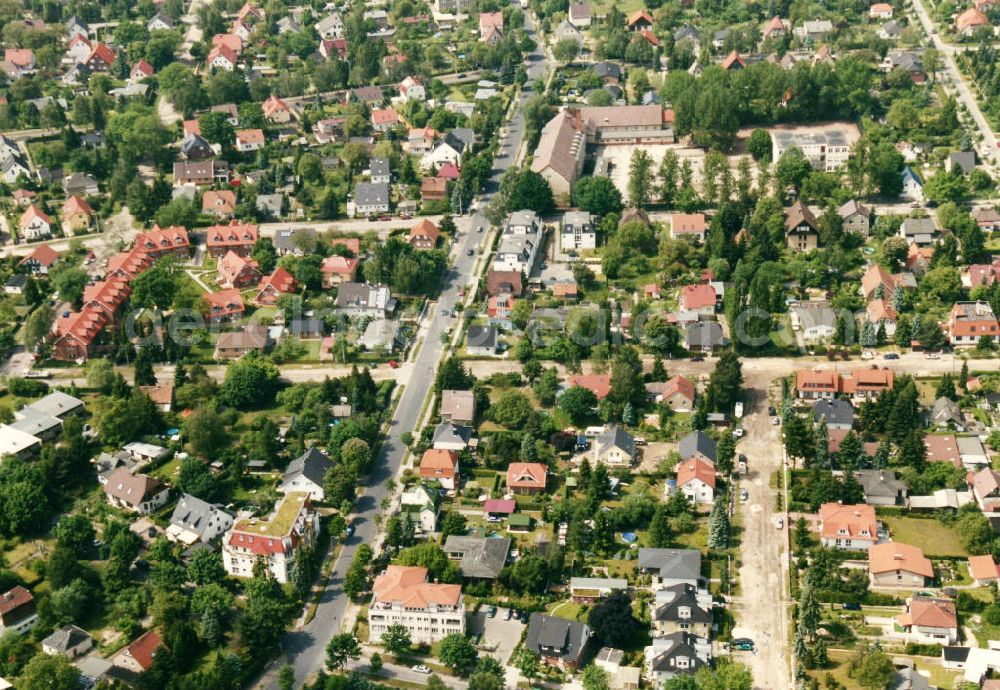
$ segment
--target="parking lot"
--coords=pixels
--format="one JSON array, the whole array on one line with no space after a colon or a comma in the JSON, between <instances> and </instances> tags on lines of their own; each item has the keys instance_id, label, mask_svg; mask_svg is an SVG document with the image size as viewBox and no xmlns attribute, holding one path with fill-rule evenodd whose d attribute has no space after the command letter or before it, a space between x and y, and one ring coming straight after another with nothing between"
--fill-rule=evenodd
<instances>
[{"instance_id":1,"label":"parking lot","mask_svg":"<svg viewBox=\"0 0 1000 690\"><path fill-rule=\"evenodd\" d=\"M527 624L512 617L505 621L506 608L498 608L495 617L487 617L487 606L482 606L477 612L468 614L467 625L467 632L474 635L479 634L479 648L505 665L520 640Z\"/></svg>"}]
</instances>

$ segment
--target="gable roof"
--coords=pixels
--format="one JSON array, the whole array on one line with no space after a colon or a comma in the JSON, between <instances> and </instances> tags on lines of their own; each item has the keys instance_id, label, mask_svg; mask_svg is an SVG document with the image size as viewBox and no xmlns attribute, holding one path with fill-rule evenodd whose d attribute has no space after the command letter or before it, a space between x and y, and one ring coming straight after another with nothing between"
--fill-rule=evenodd
<instances>
[{"instance_id":1,"label":"gable roof","mask_svg":"<svg viewBox=\"0 0 1000 690\"><path fill-rule=\"evenodd\" d=\"M511 462L507 469L507 483L508 489L517 489L528 488L545 489L547 481L548 467L542 463Z\"/></svg>"},{"instance_id":2,"label":"gable roof","mask_svg":"<svg viewBox=\"0 0 1000 690\"><path fill-rule=\"evenodd\" d=\"M589 390L594 393L598 400L604 399L610 393L611 385L610 376L606 374L592 374L588 375L573 375L568 378L567 383L569 387L580 386Z\"/></svg>"},{"instance_id":3,"label":"gable roof","mask_svg":"<svg viewBox=\"0 0 1000 690\"><path fill-rule=\"evenodd\" d=\"M683 459L687 459L692 457L697 453L704 456L714 463L717 459L717 445L714 439L713 439L702 431L698 430L688 434L679 440L678 447L678 451Z\"/></svg>"},{"instance_id":4,"label":"gable roof","mask_svg":"<svg viewBox=\"0 0 1000 690\"><path fill-rule=\"evenodd\" d=\"M652 548L639 548L637 565L639 569L649 571L657 571L660 578L666 579L689 580L695 581L701 578L701 552L693 549Z\"/></svg>"},{"instance_id":5,"label":"gable roof","mask_svg":"<svg viewBox=\"0 0 1000 690\"><path fill-rule=\"evenodd\" d=\"M134 659L143 670L148 670L152 665L155 654L158 649L165 646L159 636L155 631L150 630L131 643L126 649L126 653Z\"/></svg>"},{"instance_id":6,"label":"gable roof","mask_svg":"<svg viewBox=\"0 0 1000 690\"><path fill-rule=\"evenodd\" d=\"M921 548L898 542L890 542L870 546L868 552L870 573L877 574L900 570L930 578L934 576L933 567L930 560L924 556Z\"/></svg>"},{"instance_id":7,"label":"gable roof","mask_svg":"<svg viewBox=\"0 0 1000 690\"><path fill-rule=\"evenodd\" d=\"M714 465L699 458L684 461L677 466L677 485L680 487L684 486L693 481L698 480L714 489L716 485L716 475Z\"/></svg>"},{"instance_id":8,"label":"gable roof","mask_svg":"<svg viewBox=\"0 0 1000 690\"><path fill-rule=\"evenodd\" d=\"M462 553L459 568L463 577L490 579L496 579L506 563L512 544L512 538L492 538L449 535L442 549L447 553Z\"/></svg>"},{"instance_id":9,"label":"gable roof","mask_svg":"<svg viewBox=\"0 0 1000 690\"><path fill-rule=\"evenodd\" d=\"M811 230L815 232L818 227L817 219L810 209L803 204L801 200L796 200L789 208L785 209L785 225L786 233L790 232L803 225L808 225Z\"/></svg>"},{"instance_id":10,"label":"gable roof","mask_svg":"<svg viewBox=\"0 0 1000 690\"><path fill-rule=\"evenodd\" d=\"M853 538L862 537L875 540L878 534L877 523L874 508L868 504L848 505L836 503L825 503L820 506L819 515L821 522L821 534L823 538L837 539L842 537ZM862 532L868 533L862 536Z\"/></svg>"},{"instance_id":11,"label":"gable roof","mask_svg":"<svg viewBox=\"0 0 1000 690\"><path fill-rule=\"evenodd\" d=\"M283 485L298 477L303 476L318 486L322 487L326 473L333 465L332 461L322 452L315 445L290 462L286 468L282 478Z\"/></svg>"},{"instance_id":12,"label":"gable roof","mask_svg":"<svg viewBox=\"0 0 1000 690\"><path fill-rule=\"evenodd\" d=\"M119 467L109 476L104 488L106 493L116 499L124 502L132 506L138 506L146 499L166 488L159 480L144 474L132 474L127 468Z\"/></svg>"},{"instance_id":13,"label":"gable roof","mask_svg":"<svg viewBox=\"0 0 1000 690\"><path fill-rule=\"evenodd\" d=\"M535 611L530 617L524 646L535 652L544 652L545 657L552 656L572 660L577 660L590 637L590 628L583 622L546 615Z\"/></svg>"}]
</instances>

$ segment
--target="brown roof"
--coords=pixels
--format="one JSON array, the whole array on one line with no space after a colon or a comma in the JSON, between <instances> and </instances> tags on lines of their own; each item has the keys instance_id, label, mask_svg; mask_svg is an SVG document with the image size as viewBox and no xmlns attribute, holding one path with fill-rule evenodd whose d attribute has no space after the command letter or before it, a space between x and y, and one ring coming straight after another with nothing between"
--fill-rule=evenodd
<instances>
[{"instance_id":1,"label":"brown roof","mask_svg":"<svg viewBox=\"0 0 1000 690\"><path fill-rule=\"evenodd\" d=\"M21 261L22 264L29 260L35 260L39 265L48 267L53 265L58 260L59 253L47 244L41 244L34 249L31 254Z\"/></svg>"},{"instance_id":2,"label":"brown roof","mask_svg":"<svg viewBox=\"0 0 1000 690\"><path fill-rule=\"evenodd\" d=\"M475 399L473 391L469 390L443 390L441 393L440 411L442 415L447 415L455 419L462 420L473 420L475 409Z\"/></svg>"},{"instance_id":3,"label":"brown roof","mask_svg":"<svg viewBox=\"0 0 1000 690\"><path fill-rule=\"evenodd\" d=\"M990 468L985 468L975 474L973 481L973 487L977 496L981 498L986 498L996 493L1000 488L1000 474Z\"/></svg>"},{"instance_id":4,"label":"brown roof","mask_svg":"<svg viewBox=\"0 0 1000 690\"><path fill-rule=\"evenodd\" d=\"M662 393L662 398L669 398L679 394L690 401L693 401L695 397L695 387L692 381L681 375L677 375L665 382Z\"/></svg>"},{"instance_id":5,"label":"brown roof","mask_svg":"<svg viewBox=\"0 0 1000 690\"><path fill-rule=\"evenodd\" d=\"M685 285L681 291L681 299L683 307L688 310L693 310L708 307L714 307L716 303L716 291L711 285L705 284Z\"/></svg>"},{"instance_id":6,"label":"brown roof","mask_svg":"<svg viewBox=\"0 0 1000 690\"><path fill-rule=\"evenodd\" d=\"M930 560L924 556L921 548L898 542L890 542L870 546L868 552L870 573L877 574L899 570L920 575L929 578L934 578L933 568Z\"/></svg>"},{"instance_id":7,"label":"brown roof","mask_svg":"<svg viewBox=\"0 0 1000 690\"><path fill-rule=\"evenodd\" d=\"M927 450L927 461L942 461L954 463L958 468L962 466L960 455L957 445L957 441L954 434L946 434L938 435L928 434L923 437L924 444Z\"/></svg>"},{"instance_id":8,"label":"brown roof","mask_svg":"<svg viewBox=\"0 0 1000 690\"><path fill-rule=\"evenodd\" d=\"M168 383L170 384L139 386L139 389L150 398L152 402L158 405L172 405L173 401L174 387L172 383Z\"/></svg>"},{"instance_id":9,"label":"brown roof","mask_svg":"<svg viewBox=\"0 0 1000 690\"><path fill-rule=\"evenodd\" d=\"M112 497L133 506L138 506L147 498L159 492L165 487L162 483L150 476L142 474L132 474L127 468L119 467L109 477L104 491Z\"/></svg>"},{"instance_id":10,"label":"brown roof","mask_svg":"<svg viewBox=\"0 0 1000 690\"><path fill-rule=\"evenodd\" d=\"M548 469L546 465L541 463L535 463L513 462L508 466L507 473L507 485L509 489L533 488L544 489L546 486Z\"/></svg>"},{"instance_id":11,"label":"brown roof","mask_svg":"<svg viewBox=\"0 0 1000 690\"><path fill-rule=\"evenodd\" d=\"M787 233L804 223L814 230L818 227L817 221L813 213L799 200L798 200L785 210L785 228Z\"/></svg>"},{"instance_id":12,"label":"brown roof","mask_svg":"<svg viewBox=\"0 0 1000 690\"><path fill-rule=\"evenodd\" d=\"M575 111L563 110L551 119L543 128L531 167L534 172L540 172L549 168L565 179L571 182L575 181L578 172L577 164L579 148L584 145L581 122Z\"/></svg>"},{"instance_id":13,"label":"brown roof","mask_svg":"<svg viewBox=\"0 0 1000 690\"><path fill-rule=\"evenodd\" d=\"M21 586L15 586L0 597L0 618L13 612L20 607L33 602L34 600L32 595L28 590Z\"/></svg>"},{"instance_id":14,"label":"brown roof","mask_svg":"<svg viewBox=\"0 0 1000 690\"><path fill-rule=\"evenodd\" d=\"M516 297L521 295L522 291L521 274L516 271L498 271L490 269L487 274L486 280L487 284L487 292L493 296L502 292L509 292Z\"/></svg>"},{"instance_id":15,"label":"brown roof","mask_svg":"<svg viewBox=\"0 0 1000 690\"><path fill-rule=\"evenodd\" d=\"M803 391L837 392L839 387L839 377L836 372L823 370L800 370L796 372L796 390Z\"/></svg>"}]
</instances>

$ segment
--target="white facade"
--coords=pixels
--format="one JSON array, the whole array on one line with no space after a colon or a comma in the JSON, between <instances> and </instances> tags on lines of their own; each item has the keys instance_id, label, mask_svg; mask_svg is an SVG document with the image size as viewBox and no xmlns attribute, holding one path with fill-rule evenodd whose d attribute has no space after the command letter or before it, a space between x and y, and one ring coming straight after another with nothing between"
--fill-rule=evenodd
<instances>
[{"instance_id":1,"label":"white facade","mask_svg":"<svg viewBox=\"0 0 1000 690\"><path fill-rule=\"evenodd\" d=\"M319 516L313 509L304 493L288 494L277 506L275 512L265 520L254 518L244 518L235 523L223 538L222 551L224 570L231 576L249 578L258 559L263 559L278 582L288 583L299 545L313 545L319 529Z\"/></svg>"},{"instance_id":2,"label":"white facade","mask_svg":"<svg viewBox=\"0 0 1000 690\"><path fill-rule=\"evenodd\" d=\"M777 162L787 150L794 147L799 148L815 169L821 172L830 172L840 170L846 165L855 136L853 132L845 128L830 128L823 131L813 131L776 130L772 132L772 160Z\"/></svg>"},{"instance_id":3,"label":"white facade","mask_svg":"<svg viewBox=\"0 0 1000 690\"><path fill-rule=\"evenodd\" d=\"M714 488L708 484L697 478L692 478L683 485L679 487L680 491L692 502L698 504L712 504L714 501Z\"/></svg>"}]
</instances>

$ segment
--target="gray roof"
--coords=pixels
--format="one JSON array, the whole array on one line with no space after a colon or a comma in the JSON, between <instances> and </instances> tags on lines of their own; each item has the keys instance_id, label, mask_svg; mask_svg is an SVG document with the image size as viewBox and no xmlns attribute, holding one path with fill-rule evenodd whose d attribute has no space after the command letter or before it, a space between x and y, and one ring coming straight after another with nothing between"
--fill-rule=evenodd
<instances>
[{"instance_id":1,"label":"gray roof","mask_svg":"<svg viewBox=\"0 0 1000 690\"><path fill-rule=\"evenodd\" d=\"M958 151L952 152L948 155L948 160L952 165L952 169L957 166L963 172L968 173L975 169L976 163L976 155L974 151Z\"/></svg>"},{"instance_id":2,"label":"gray roof","mask_svg":"<svg viewBox=\"0 0 1000 690\"><path fill-rule=\"evenodd\" d=\"M464 144L466 148L471 148L475 142L475 133L473 129L465 127L457 127L449 130L448 135L456 139Z\"/></svg>"},{"instance_id":3,"label":"gray roof","mask_svg":"<svg viewBox=\"0 0 1000 690\"><path fill-rule=\"evenodd\" d=\"M907 490L907 484L897 479L894 470L858 470L854 475L863 488L866 499L874 497L896 497L900 492Z\"/></svg>"},{"instance_id":4,"label":"gray roof","mask_svg":"<svg viewBox=\"0 0 1000 690\"><path fill-rule=\"evenodd\" d=\"M717 458L717 445L715 440L703 432L699 430L690 433L679 440L678 449L682 459L687 459L691 457L696 453L703 455L714 463Z\"/></svg>"},{"instance_id":5,"label":"gray roof","mask_svg":"<svg viewBox=\"0 0 1000 690\"><path fill-rule=\"evenodd\" d=\"M853 424L854 411L853 407L848 401L837 399L830 400L819 400L813 406L813 419L818 422L820 419L824 419L828 425L845 425L849 426Z\"/></svg>"},{"instance_id":6,"label":"gray roof","mask_svg":"<svg viewBox=\"0 0 1000 690\"><path fill-rule=\"evenodd\" d=\"M694 623L712 623L712 613L710 609L703 608L698 596L698 589L694 586L684 583L679 583L657 591L651 612L653 620L660 621L681 621L680 609L684 607L690 609L689 616L684 620Z\"/></svg>"},{"instance_id":7,"label":"gray roof","mask_svg":"<svg viewBox=\"0 0 1000 690\"><path fill-rule=\"evenodd\" d=\"M616 64L605 62L594 64L592 70L593 68L594 73L603 78L620 78L621 74L621 68Z\"/></svg>"},{"instance_id":8,"label":"gray roof","mask_svg":"<svg viewBox=\"0 0 1000 690\"><path fill-rule=\"evenodd\" d=\"M701 577L701 552L693 549L650 548L640 548L638 555L638 567L642 570L656 570L661 578L696 581Z\"/></svg>"},{"instance_id":9,"label":"gray roof","mask_svg":"<svg viewBox=\"0 0 1000 690\"><path fill-rule=\"evenodd\" d=\"M616 447L627 453L630 456L634 456L636 446L634 438L626 431L621 427L617 425L613 425L602 432L595 440L595 445L598 449L598 453L602 454L607 451Z\"/></svg>"},{"instance_id":10,"label":"gray roof","mask_svg":"<svg viewBox=\"0 0 1000 690\"><path fill-rule=\"evenodd\" d=\"M458 443L460 442L468 445L472 437L472 429L466 426L450 423L440 423L435 428L432 440L432 445L442 442Z\"/></svg>"},{"instance_id":11,"label":"gray roof","mask_svg":"<svg viewBox=\"0 0 1000 690\"><path fill-rule=\"evenodd\" d=\"M68 192L85 190L85 189L98 186L96 178L87 174L78 172L73 172L65 177L63 181L64 190Z\"/></svg>"},{"instance_id":12,"label":"gray roof","mask_svg":"<svg viewBox=\"0 0 1000 690\"><path fill-rule=\"evenodd\" d=\"M289 463L282 478L282 483L286 483L299 476L304 476L315 484L322 486L326 472L334 465L326 455L315 446L313 446L300 456Z\"/></svg>"},{"instance_id":13,"label":"gray roof","mask_svg":"<svg viewBox=\"0 0 1000 690\"><path fill-rule=\"evenodd\" d=\"M806 304L798 306L795 310L803 328L813 328L823 326L835 328L837 321L836 312L830 307L826 305L819 306Z\"/></svg>"},{"instance_id":14,"label":"gray roof","mask_svg":"<svg viewBox=\"0 0 1000 690\"><path fill-rule=\"evenodd\" d=\"M92 639L89 633L74 625L67 625L56 630L42 641L42 645L53 649L59 652L65 652L74 648L87 640Z\"/></svg>"},{"instance_id":15,"label":"gray roof","mask_svg":"<svg viewBox=\"0 0 1000 690\"><path fill-rule=\"evenodd\" d=\"M273 243L276 250L286 252L297 250L296 243L292 240L301 234L307 234L314 238L316 234L314 229L308 228L299 228L295 229L290 228L280 229L274 234Z\"/></svg>"},{"instance_id":16,"label":"gray roof","mask_svg":"<svg viewBox=\"0 0 1000 690\"><path fill-rule=\"evenodd\" d=\"M389 201L389 184L384 182L378 183L364 182L360 182L355 185L355 197L354 199L355 205L363 206L380 205L388 205Z\"/></svg>"},{"instance_id":17,"label":"gray roof","mask_svg":"<svg viewBox=\"0 0 1000 690\"><path fill-rule=\"evenodd\" d=\"M176 24L173 18L163 12L158 12L147 22L147 26L151 25L154 20L158 20L169 27L173 28Z\"/></svg>"},{"instance_id":18,"label":"gray roof","mask_svg":"<svg viewBox=\"0 0 1000 690\"><path fill-rule=\"evenodd\" d=\"M938 425L943 425L950 422L959 423L963 422L963 415L958 404L948 398L942 396L937 398L934 402L930 414L932 422Z\"/></svg>"},{"instance_id":19,"label":"gray roof","mask_svg":"<svg viewBox=\"0 0 1000 690\"><path fill-rule=\"evenodd\" d=\"M683 673L693 673L706 664L710 655L710 644L706 638L700 638L685 631L678 631L654 638L644 652L649 665L652 671L678 672L679 666L670 661L676 657L682 657L687 661L683 668Z\"/></svg>"},{"instance_id":20,"label":"gray roof","mask_svg":"<svg viewBox=\"0 0 1000 690\"><path fill-rule=\"evenodd\" d=\"M858 214L866 218L870 218L870 208L859 203L856 200L852 199L843 204L837 209L837 213L844 219L853 215Z\"/></svg>"},{"instance_id":21,"label":"gray roof","mask_svg":"<svg viewBox=\"0 0 1000 690\"><path fill-rule=\"evenodd\" d=\"M925 677L919 673L913 668L905 668L895 672L891 680L891 690L933 690L933 687Z\"/></svg>"},{"instance_id":22,"label":"gray roof","mask_svg":"<svg viewBox=\"0 0 1000 690\"><path fill-rule=\"evenodd\" d=\"M538 216L534 211L528 210L520 210L511 213L508 222L508 226L524 226L537 225L538 221Z\"/></svg>"},{"instance_id":23,"label":"gray roof","mask_svg":"<svg viewBox=\"0 0 1000 690\"><path fill-rule=\"evenodd\" d=\"M488 579L496 579L506 562L511 546L512 540L508 538L491 538L450 535L445 542L443 549L447 554L462 553L459 568L463 577Z\"/></svg>"},{"instance_id":24,"label":"gray roof","mask_svg":"<svg viewBox=\"0 0 1000 690\"><path fill-rule=\"evenodd\" d=\"M901 230L904 236L908 237L916 235L932 235L936 234L937 230L934 220L931 218L907 218L902 221Z\"/></svg>"},{"instance_id":25,"label":"gray roof","mask_svg":"<svg viewBox=\"0 0 1000 690\"><path fill-rule=\"evenodd\" d=\"M175 507L171 517L170 524L179 526L197 533L202 534L217 512L224 512L221 506L217 504L212 504L189 494L183 494Z\"/></svg>"},{"instance_id":26,"label":"gray roof","mask_svg":"<svg viewBox=\"0 0 1000 690\"><path fill-rule=\"evenodd\" d=\"M266 213L275 218L280 217L282 209L284 197L282 193L275 193L271 194L258 194L256 201L256 209ZM277 233L274 239L277 240Z\"/></svg>"},{"instance_id":27,"label":"gray roof","mask_svg":"<svg viewBox=\"0 0 1000 690\"><path fill-rule=\"evenodd\" d=\"M722 327L718 322L711 321L693 323L688 326L685 332L685 345L688 349L697 348L708 349L724 345L725 339Z\"/></svg>"},{"instance_id":28,"label":"gray roof","mask_svg":"<svg viewBox=\"0 0 1000 690\"><path fill-rule=\"evenodd\" d=\"M292 319L288 326L289 332L296 336L315 334L322 334L325 330L325 324L322 319L311 317L305 318L296 318Z\"/></svg>"},{"instance_id":29,"label":"gray roof","mask_svg":"<svg viewBox=\"0 0 1000 690\"><path fill-rule=\"evenodd\" d=\"M389 349L393 349L399 344L401 344L400 327L398 321L391 319L374 319L368 323L364 333L358 342L368 350L372 350L378 347L384 347Z\"/></svg>"},{"instance_id":30,"label":"gray roof","mask_svg":"<svg viewBox=\"0 0 1000 690\"><path fill-rule=\"evenodd\" d=\"M18 414L17 421L12 422L7 425L11 428L36 436L41 436L54 429L62 428L62 420L58 418L30 408L26 408Z\"/></svg>"},{"instance_id":31,"label":"gray roof","mask_svg":"<svg viewBox=\"0 0 1000 690\"><path fill-rule=\"evenodd\" d=\"M468 328L466 338L467 347L495 348L497 344L497 329L493 324L483 326L472 324Z\"/></svg>"},{"instance_id":32,"label":"gray roof","mask_svg":"<svg viewBox=\"0 0 1000 690\"><path fill-rule=\"evenodd\" d=\"M83 409L84 405L83 401L59 390L52 392L35 402L27 406L21 411L22 413L30 409L34 411L56 417L63 418L67 415L77 411Z\"/></svg>"},{"instance_id":33,"label":"gray roof","mask_svg":"<svg viewBox=\"0 0 1000 690\"><path fill-rule=\"evenodd\" d=\"M391 167L389 159L384 157L371 157L369 164L369 169L372 177L383 177L391 175Z\"/></svg>"},{"instance_id":34,"label":"gray roof","mask_svg":"<svg viewBox=\"0 0 1000 690\"><path fill-rule=\"evenodd\" d=\"M568 211L563 214L563 231L565 232L573 228L583 228L588 230L592 228L592 217L589 212L577 211Z\"/></svg>"},{"instance_id":35,"label":"gray roof","mask_svg":"<svg viewBox=\"0 0 1000 690\"><path fill-rule=\"evenodd\" d=\"M590 636L590 630L587 625L579 621L564 619L535 612L530 616L525 644L527 649L540 653L544 648L544 657L555 657L574 661L578 659Z\"/></svg>"}]
</instances>

